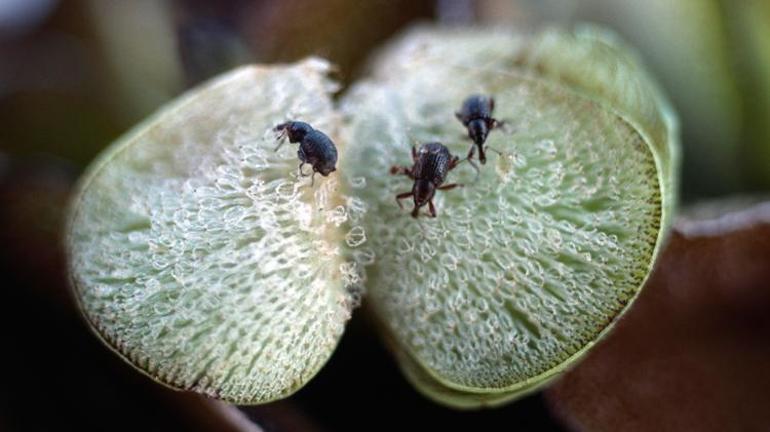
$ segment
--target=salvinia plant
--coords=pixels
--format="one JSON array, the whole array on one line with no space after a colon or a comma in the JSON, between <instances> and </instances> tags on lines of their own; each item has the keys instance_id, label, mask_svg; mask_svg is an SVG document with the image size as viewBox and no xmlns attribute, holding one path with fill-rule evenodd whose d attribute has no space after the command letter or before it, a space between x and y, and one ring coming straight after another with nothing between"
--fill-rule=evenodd
<instances>
[{"instance_id":1,"label":"salvinia plant","mask_svg":"<svg viewBox=\"0 0 770 432\"><path fill-rule=\"evenodd\" d=\"M373 319L408 380L426 396L449 406L464 408L499 405L541 387L576 362L606 334L639 293L664 242L674 203L677 148L676 122L663 97L634 54L609 32L592 27L524 35L495 30L419 27L386 48L373 60L369 77L334 99L339 86L327 77L331 65L316 57L292 64L244 66L220 76L174 100L112 145L87 169L72 205L66 239L71 281L82 312L95 333L123 359L158 382L240 404L260 404L289 396L312 378L331 355L362 296ZM469 149L467 133L454 114L471 94L491 95L496 101L494 116L505 125L490 132L488 161L476 171L470 163L460 163L448 176L463 187L436 194L437 218L411 216L397 205L395 196L413 188L408 177L389 175L391 165L411 165L411 146L438 141L463 158ZM336 171L327 177L316 176L314 184L297 174L296 144L284 144L278 151L274 127L288 120L301 120L330 135L340 152Z\"/></svg>"}]
</instances>

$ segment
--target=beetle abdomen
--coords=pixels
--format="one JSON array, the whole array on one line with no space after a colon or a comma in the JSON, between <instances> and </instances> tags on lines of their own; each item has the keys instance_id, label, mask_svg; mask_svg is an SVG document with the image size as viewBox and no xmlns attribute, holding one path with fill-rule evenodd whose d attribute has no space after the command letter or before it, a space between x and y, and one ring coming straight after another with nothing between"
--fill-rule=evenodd
<instances>
[{"instance_id":1,"label":"beetle abdomen","mask_svg":"<svg viewBox=\"0 0 770 432\"><path fill-rule=\"evenodd\" d=\"M300 146L305 158L304 162L311 164L315 170L320 172L325 175L334 170L337 160L338 155L335 146L329 137L320 131L312 130L303 139Z\"/></svg>"},{"instance_id":2,"label":"beetle abdomen","mask_svg":"<svg viewBox=\"0 0 770 432\"><path fill-rule=\"evenodd\" d=\"M440 186L443 182L447 174L450 158L450 154L448 149L443 145L439 143L429 143L421 145L419 152L420 157L415 166L415 179L431 181L436 186Z\"/></svg>"},{"instance_id":3,"label":"beetle abdomen","mask_svg":"<svg viewBox=\"0 0 770 432\"><path fill-rule=\"evenodd\" d=\"M465 125L476 119L487 119L491 117L492 113L492 103L490 98L482 95L472 95L464 101L460 112L462 116L462 120Z\"/></svg>"}]
</instances>

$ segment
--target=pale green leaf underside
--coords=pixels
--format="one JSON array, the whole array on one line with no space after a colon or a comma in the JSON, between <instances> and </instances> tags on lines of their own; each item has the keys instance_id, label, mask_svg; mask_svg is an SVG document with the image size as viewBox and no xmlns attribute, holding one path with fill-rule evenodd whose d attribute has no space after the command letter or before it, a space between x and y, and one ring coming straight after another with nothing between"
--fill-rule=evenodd
<instances>
[{"instance_id":1,"label":"pale green leaf underside","mask_svg":"<svg viewBox=\"0 0 770 432\"><path fill-rule=\"evenodd\" d=\"M183 96L113 145L89 170L74 201L67 238L72 282L83 312L100 337L137 368L169 386L197 391L238 403L261 403L287 396L309 380L330 356L366 281L369 300L409 379L424 393L450 406L469 407L502 403L539 386L565 368L600 338L639 292L660 247L673 203L672 174L676 164L674 117L635 59L602 33L590 29L573 34L549 31L529 39L498 32L424 29L413 32L381 56L373 78L356 86L343 98L340 117L328 96L334 86L323 77L328 65L315 59L288 66L239 68ZM394 196L411 188L409 178L388 176L389 166L410 164L410 145L439 139L455 154L465 156L469 143L453 113L472 92L496 96L496 117L507 122L507 130L494 130L487 143L504 154L491 153L477 183L470 165L464 163L448 177L467 186L437 196L438 219L413 219L396 205ZM296 144L287 144L277 153L271 127L288 119L301 119L332 135L340 150L339 170L310 188L296 176Z\"/></svg>"},{"instance_id":2,"label":"pale green leaf underside","mask_svg":"<svg viewBox=\"0 0 770 432\"><path fill-rule=\"evenodd\" d=\"M384 53L374 67L375 79L356 86L346 98L344 108L354 117L345 137L349 143L345 175L366 177L367 189L361 192L372 207L365 218L371 246L377 253L376 263L368 268L368 297L407 375L423 393L451 406L466 407L498 404L539 387L565 368L595 343L632 301L651 270L670 212L673 122L660 97L633 59L614 43L592 30L573 34L546 32L529 40L501 32L420 29L409 34ZM460 123L452 116L465 97L476 92L496 97L496 117L507 122L507 130L492 131L487 143L504 154L489 153L479 181L473 184L474 171L465 163L451 173L448 182L464 182L467 187L437 194L438 219L413 219L396 205L394 195L411 189L409 178L384 175L391 165L409 165L411 144L438 140L463 157L470 147Z\"/></svg>"},{"instance_id":3,"label":"pale green leaf underside","mask_svg":"<svg viewBox=\"0 0 770 432\"><path fill-rule=\"evenodd\" d=\"M85 176L73 206L68 237L71 278L82 310L99 336L136 367L152 377L175 388L189 389L238 403L260 403L283 397L299 388L316 373L334 350L355 301L348 276L350 268L338 247L357 210L348 210L340 198L336 176L316 182L316 188L305 187L309 180L296 178L296 144L285 144L278 153L272 127L294 115L333 134L337 127L329 94L334 85L324 78L328 65L320 60L309 60L293 66L242 67L184 95L113 145Z\"/></svg>"}]
</instances>

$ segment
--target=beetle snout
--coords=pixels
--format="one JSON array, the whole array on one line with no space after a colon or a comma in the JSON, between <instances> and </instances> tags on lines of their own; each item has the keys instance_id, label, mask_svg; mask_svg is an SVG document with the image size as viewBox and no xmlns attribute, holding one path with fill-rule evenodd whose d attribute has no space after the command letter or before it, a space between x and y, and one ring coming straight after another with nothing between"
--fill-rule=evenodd
<instances>
[{"instance_id":1,"label":"beetle snout","mask_svg":"<svg viewBox=\"0 0 770 432\"><path fill-rule=\"evenodd\" d=\"M278 132L286 132L286 130L289 126L290 121L276 125L273 129L273 131Z\"/></svg>"},{"instance_id":2,"label":"beetle snout","mask_svg":"<svg viewBox=\"0 0 770 432\"><path fill-rule=\"evenodd\" d=\"M336 167L327 168L326 167L319 169L319 173L320 172L322 176L327 176L331 173L335 171L336 171Z\"/></svg>"},{"instance_id":3,"label":"beetle snout","mask_svg":"<svg viewBox=\"0 0 770 432\"><path fill-rule=\"evenodd\" d=\"M420 207L425 205L432 199L435 192L435 187L432 182L424 180L418 180L415 184L413 191L414 202L416 207Z\"/></svg>"},{"instance_id":4,"label":"beetle snout","mask_svg":"<svg viewBox=\"0 0 770 432\"><path fill-rule=\"evenodd\" d=\"M485 141L487 137L489 130L485 122L481 119L478 119L471 122L468 126L468 130L469 136L473 141L476 145L482 145Z\"/></svg>"}]
</instances>

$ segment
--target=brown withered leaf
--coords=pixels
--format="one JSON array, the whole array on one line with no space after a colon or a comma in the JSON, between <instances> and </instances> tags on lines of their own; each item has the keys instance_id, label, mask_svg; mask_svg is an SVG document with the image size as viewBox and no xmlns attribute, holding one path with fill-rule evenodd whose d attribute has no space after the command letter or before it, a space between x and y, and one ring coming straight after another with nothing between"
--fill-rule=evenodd
<instances>
[{"instance_id":1,"label":"brown withered leaf","mask_svg":"<svg viewBox=\"0 0 770 432\"><path fill-rule=\"evenodd\" d=\"M676 430L718 431L731 430L752 431L767 430L770 420L770 312L770 202L719 213L712 210L723 206L718 203L692 217L679 219L655 272L635 305L621 321L614 332L590 354L586 360L562 378L545 393L554 411L571 429L591 431L654 431Z\"/></svg>"}]
</instances>

